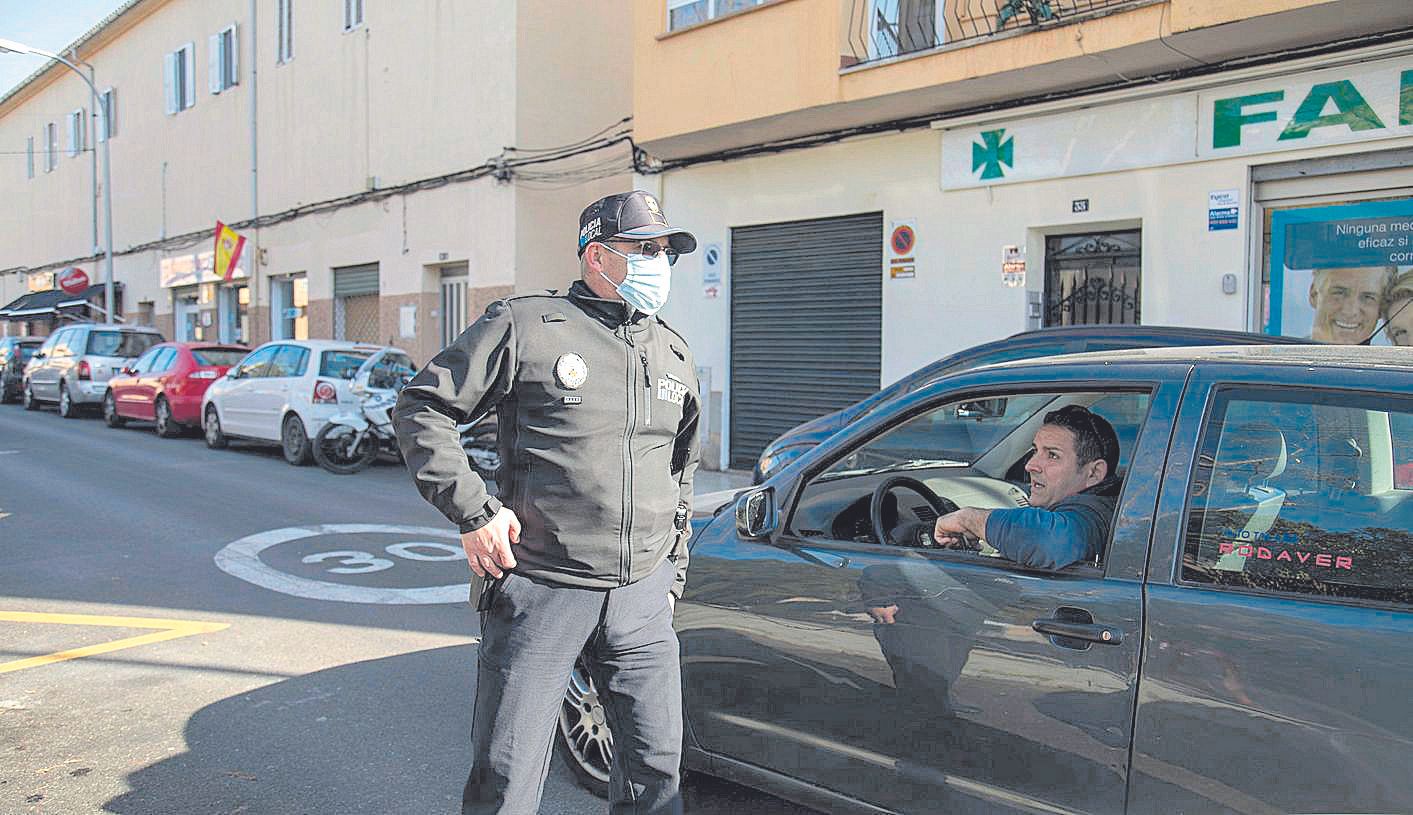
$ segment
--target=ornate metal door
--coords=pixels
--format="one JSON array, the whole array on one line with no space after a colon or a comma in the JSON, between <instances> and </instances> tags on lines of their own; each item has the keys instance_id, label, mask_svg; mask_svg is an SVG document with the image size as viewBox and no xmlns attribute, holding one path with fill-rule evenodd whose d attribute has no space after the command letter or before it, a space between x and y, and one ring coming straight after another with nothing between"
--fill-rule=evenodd
<instances>
[{"instance_id":1,"label":"ornate metal door","mask_svg":"<svg viewBox=\"0 0 1413 815\"><path fill-rule=\"evenodd\" d=\"M1085 324L1140 324L1141 232L1129 231L1056 236L1047 237L1045 264L1045 326Z\"/></svg>"}]
</instances>

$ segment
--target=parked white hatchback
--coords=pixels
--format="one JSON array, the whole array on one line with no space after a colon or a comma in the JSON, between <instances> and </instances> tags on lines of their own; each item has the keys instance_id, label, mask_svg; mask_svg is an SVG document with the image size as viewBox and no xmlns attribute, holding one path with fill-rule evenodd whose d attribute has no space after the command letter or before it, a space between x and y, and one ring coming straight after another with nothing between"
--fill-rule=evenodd
<instances>
[{"instance_id":1,"label":"parked white hatchback","mask_svg":"<svg viewBox=\"0 0 1413 815\"><path fill-rule=\"evenodd\" d=\"M311 459L311 441L334 413L354 407L357 400L351 389L352 380L362 365L375 355L401 355L408 367L416 368L403 350L391 347L330 340L274 340L255 349L206 391L202 406L202 424L207 447L223 449L232 438L280 445L286 462L301 466Z\"/></svg>"}]
</instances>

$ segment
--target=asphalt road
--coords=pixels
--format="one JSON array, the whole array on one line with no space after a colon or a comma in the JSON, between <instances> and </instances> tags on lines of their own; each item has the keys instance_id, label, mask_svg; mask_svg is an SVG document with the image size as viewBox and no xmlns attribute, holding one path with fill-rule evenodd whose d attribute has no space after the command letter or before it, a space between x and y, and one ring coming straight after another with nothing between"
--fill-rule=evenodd
<instances>
[{"instance_id":1,"label":"asphalt road","mask_svg":"<svg viewBox=\"0 0 1413 815\"><path fill-rule=\"evenodd\" d=\"M0 813L218 814L456 813L466 768L477 637L476 618L462 602L468 570L446 521L416 495L401 467L389 462L346 478L286 464L275 449L241 446L211 452L197 436L163 441L144 424L113 431L95 419L69 420L0 405ZM694 778L684 792L689 813L802 813L807 811L723 781ZM554 764L541 813L603 813L607 805L578 787L566 767Z\"/></svg>"}]
</instances>

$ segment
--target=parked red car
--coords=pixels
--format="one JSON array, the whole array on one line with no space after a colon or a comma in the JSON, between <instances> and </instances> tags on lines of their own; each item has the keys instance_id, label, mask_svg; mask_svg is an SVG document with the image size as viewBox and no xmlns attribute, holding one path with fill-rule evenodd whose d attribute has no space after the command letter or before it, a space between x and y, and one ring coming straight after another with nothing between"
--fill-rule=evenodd
<instances>
[{"instance_id":1,"label":"parked red car","mask_svg":"<svg viewBox=\"0 0 1413 815\"><path fill-rule=\"evenodd\" d=\"M102 405L105 422L109 427L121 427L129 420L154 421L159 437L179 436L187 426L199 426L202 399L208 387L248 354L250 349L242 345L194 342L165 342L152 347L110 380Z\"/></svg>"}]
</instances>

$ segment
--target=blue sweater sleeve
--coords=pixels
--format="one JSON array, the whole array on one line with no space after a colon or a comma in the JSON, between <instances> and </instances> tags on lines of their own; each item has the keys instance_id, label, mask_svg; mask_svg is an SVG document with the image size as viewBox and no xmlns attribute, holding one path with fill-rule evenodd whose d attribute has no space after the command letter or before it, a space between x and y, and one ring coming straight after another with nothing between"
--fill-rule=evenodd
<instances>
[{"instance_id":1,"label":"blue sweater sleeve","mask_svg":"<svg viewBox=\"0 0 1413 815\"><path fill-rule=\"evenodd\" d=\"M1093 558L1107 530L1103 517L1096 509L1081 505L1063 504L1056 509L1024 508L992 510L986 524L987 542L998 550L1004 557L1031 568L1058 570L1077 562Z\"/></svg>"}]
</instances>

